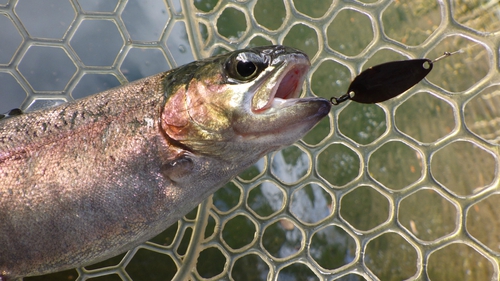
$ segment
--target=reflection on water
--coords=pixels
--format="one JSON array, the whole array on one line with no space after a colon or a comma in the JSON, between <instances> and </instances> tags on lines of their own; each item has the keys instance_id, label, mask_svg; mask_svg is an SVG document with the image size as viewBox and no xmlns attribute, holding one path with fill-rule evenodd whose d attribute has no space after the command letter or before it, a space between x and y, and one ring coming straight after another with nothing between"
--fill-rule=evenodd
<instances>
[{"instance_id":1,"label":"reflection on water","mask_svg":"<svg viewBox=\"0 0 500 281\"><path fill-rule=\"evenodd\" d=\"M294 222L288 219L284 218L276 221L263 230L262 244L267 253L268 253L273 257L277 259L286 259L296 254L303 246L303 241L304 239L303 234Z\"/></svg>"},{"instance_id":2,"label":"reflection on water","mask_svg":"<svg viewBox=\"0 0 500 281\"><path fill-rule=\"evenodd\" d=\"M237 259L231 272L231 277L235 280L244 280L267 281L268 279L269 269L269 265L261 259L260 255L250 254Z\"/></svg>"},{"instance_id":3,"label":"reflection on water","mask_svg":"<svg viewBox=\"0 0 500 281\"><path fill-rule=\"evenodd\" d=\"M310 170L311 165L311 161L309 155L303 150L296 146L292 145L279 151L275 153L272 159L271 169L271 173L282 182L286 184L293 184L299 181L305 177Z\"/></svg>"},{"instance_id":4,"label":"reflection on water","mask_svg":"<svg viewBox=\"0 0 500 281\"><path fill-rule=\"evenodd\" d=\"M312 183L304 186L294 191L291 196L290 207L290 211L297 219L306 224L315 224L331 215L333 211L333 199L330 193L328 193L320 184Z\"/></svg>"},{"instance_id":5,"label":"reflection on water","mask_svg":"<svg viewBox=\"0 0 500 281\"><path fill-rule=\"evenodd\" d=\"M329 270L333 270L352 263L355 259L358 251L357 250L358 245L356 245L354 238L347 233L344 229L334 225L329 225L314 233L311 240L310 251L312 257L321 267Z\"/></svg>"},{"instance_id":6,"label":"reflection on water","mask_svg":"<svg viewBox=\"0 0 500 281\"><path fill-rule=\"evenodd\" d=\"M254 211L257 215L263 218L268 217L274 214L283 208L285 201L284 202L285 192L273 182L265 181L253 188L249 191L248 196L247 203L249 208Z\"/></svg>"}]
</instances>

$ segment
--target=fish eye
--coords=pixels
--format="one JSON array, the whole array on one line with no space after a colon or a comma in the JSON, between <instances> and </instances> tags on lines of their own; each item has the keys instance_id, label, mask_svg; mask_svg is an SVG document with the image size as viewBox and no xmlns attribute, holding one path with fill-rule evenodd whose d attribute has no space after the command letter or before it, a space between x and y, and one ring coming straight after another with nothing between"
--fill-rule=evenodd
<instances>
[{"instance_id":1,"label":"fish eye","mask_svg":"<svg viewBox=\"0 0 500 281\"><path fill-rule=\"evenodd\" d=\"M257 69L257 66L251 61L238 61L236 67L236 69L239 75L244 78L248 78L254 75Z\"/></svg>"},{"instance_id":2,"label":"fish eye","mask_svg":"<svg viewBox=\"0 0 500 281\"><path fill-rule=\"evenodd\" d=\"M225 65L225 69L230 79L237 83L237 81L248 81L256 77L262 70L266 68L267 64L265 63L264 59L257 54L250 52L242 52L228 59Z\"/></svg>"}]
</instances>

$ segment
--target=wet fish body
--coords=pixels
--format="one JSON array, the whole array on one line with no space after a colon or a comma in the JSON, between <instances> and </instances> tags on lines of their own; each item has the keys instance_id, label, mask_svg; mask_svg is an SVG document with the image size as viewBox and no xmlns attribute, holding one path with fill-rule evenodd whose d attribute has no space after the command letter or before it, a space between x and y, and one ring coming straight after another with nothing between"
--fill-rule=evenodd
<instances>
[{"instance_id":1,"label":"wet fish body","mask_svg":"<svg viewBox=\"0 0 500 281\"><path fill-rule=\"evenodd\" d=\"M330 102L320 98L298 98L309 62L306 56L299 51L284 46L269 46L239 51L191 63L177 69L152 76L82 99L51 108L0 120L0 275L9 278L38 275L95 263L126 251L155 236L184 215L237 174L271 151L277 150L298 140L330 111Z\"/></svg>"}]
</instances>

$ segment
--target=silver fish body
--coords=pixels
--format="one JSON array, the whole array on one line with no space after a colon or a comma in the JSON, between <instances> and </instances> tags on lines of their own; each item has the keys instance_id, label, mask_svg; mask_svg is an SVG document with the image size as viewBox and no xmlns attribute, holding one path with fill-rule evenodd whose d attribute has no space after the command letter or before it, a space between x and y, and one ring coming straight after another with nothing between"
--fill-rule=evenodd
<instances>
[{"instance_id":1,"label":"silver fish body","mask_svg":"<svg viewBox=\"0 0 500 281\"><path fill-rule=\"evenodd\" d=\"M319 98L298 98L309 62L306 56L299 51L284 46L269 46L239 51L191 63L177 69L145 78L92 96L55 107L0 120L0 275L9 278L38 275L95 263L126 251L150 239L178 220L237 174L254 163L265 154L291 144L300 138L330 111L329 101Z\"/></svg>"}]
</instances>

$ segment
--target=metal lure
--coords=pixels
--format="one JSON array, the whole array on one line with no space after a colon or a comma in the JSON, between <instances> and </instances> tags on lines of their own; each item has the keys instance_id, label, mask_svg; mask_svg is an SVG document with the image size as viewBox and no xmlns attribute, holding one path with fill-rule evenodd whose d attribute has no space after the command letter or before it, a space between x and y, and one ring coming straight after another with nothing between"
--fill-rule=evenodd
<instances>
[{"instance_id":1,"label":"metal lure","mask_svg":"<svg viewBox=\"0 0 500 281\"><path fill-rule=\"evenodd\" d=\"M446 52L435 60L425 59L417 59L398 61L394 61L381 64L371 67L360 73L351 83L346 93L339 98L333 97L329 100L333 105L337 105L348 100L352 100L359 103L371 104L385 101L395 97L403 93L418 83L429 74L433 67L433 63L444 58L461 51L461 50L452 53Z\"/></svg>"}]
</instances>

